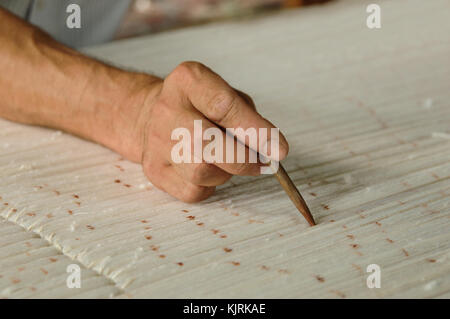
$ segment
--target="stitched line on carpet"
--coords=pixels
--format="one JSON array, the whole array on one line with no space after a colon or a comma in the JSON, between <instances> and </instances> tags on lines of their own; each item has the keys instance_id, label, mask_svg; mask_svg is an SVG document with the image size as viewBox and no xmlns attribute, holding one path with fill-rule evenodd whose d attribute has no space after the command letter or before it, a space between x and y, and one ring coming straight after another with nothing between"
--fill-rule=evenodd
<instances>
[{"instance_id":1,"label":"stitched line on carpet","mask_svg":"<svg viewBox=\"0 0 450 319\"><path fill-rule=\"evenodd\" d=\"M48 246L53 248L62 255L70 259L75 261L81 265L85 270L90 270L98 274L107 280L109 284L115 287L118 292L114 293L112 297L115 297L121 295L128 295L124 289L120 287L118 283L108 276L101 272L95 270L89 267L78 258L73 258L63 252L59 245L58 245L50 239L50 240L46 239L41 233L35 230L30 230L18 222L13 220L8 216L0 215L1 219L19 227L27 233L32 233L38 235L40 239L44 240L48 245ZM99 287L95 287L90 289L93 290ZM53 238L53 236L50 237Z\"/></svg>"}]
</instances>

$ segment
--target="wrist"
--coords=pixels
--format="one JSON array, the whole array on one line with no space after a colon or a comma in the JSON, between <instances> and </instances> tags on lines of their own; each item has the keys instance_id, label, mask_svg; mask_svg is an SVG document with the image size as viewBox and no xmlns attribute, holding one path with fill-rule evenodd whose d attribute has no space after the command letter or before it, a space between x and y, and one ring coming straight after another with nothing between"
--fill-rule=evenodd
<instances>
[{"instance_id":1,"label":"wrist","mask_svg":"<svg viewBox=\"0 0 450 319\"><path fill-rule=\"evenodd\" d=\"M162 79L147 74L121 71L124 72L119 81L121 89L115 99L112 109L111 124L106 131L111 133L105 136L105 141L101 143L114 150L127 159L136 162L141 162L145 135L145 128L148 121L151 107L154 101L159 94L162 86Z\"/></svg>"},{"instance_id":2,"label":"wrist","mask_svg":"<svg viewBox=\"0 0 450 319\"><path fill-rule=\"evenodd\" d=\"M160 85L162 79L143 73L131 72L116 68L88 58L81 56L82 62L77 64L80 75L76 81L70 80L76 98L71 97L66 99L71 102L67 112L70 116L57 116L54 122L46 125L65 130L103 145L122 155L126 159L136 162L140 162L142 156L143 128L148 101L158 94Z\"/></svg>"}]
</instances>

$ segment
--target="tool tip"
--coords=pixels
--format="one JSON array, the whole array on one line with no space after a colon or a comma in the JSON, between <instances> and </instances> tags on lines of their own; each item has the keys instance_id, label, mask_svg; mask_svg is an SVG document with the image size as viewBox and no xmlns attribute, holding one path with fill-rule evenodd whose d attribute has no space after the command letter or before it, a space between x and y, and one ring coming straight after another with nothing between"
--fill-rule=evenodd
<instances>
[{"instance_id":1,"label":"tool tip","mask_svg":"<svg viewBox=\"0 0 450 319\"><path fill-rule=\"evenodd\" d=\"M316 224L314 219L311 213L309 211L309 213L304 215L304 216L308 222L310 226L315 226Z\"/></svg>"}]
</instances>

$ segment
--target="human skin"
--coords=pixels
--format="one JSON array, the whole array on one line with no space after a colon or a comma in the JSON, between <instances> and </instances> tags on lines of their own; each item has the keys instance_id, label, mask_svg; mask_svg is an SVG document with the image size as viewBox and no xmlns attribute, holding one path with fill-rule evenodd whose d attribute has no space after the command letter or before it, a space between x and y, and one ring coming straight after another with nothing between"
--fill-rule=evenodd
<instances>
[{"instance_id":1,"label":"human skin","mask_svg":"<svg viewBox=\"0 0 450 319\"><path fill-rule=\"evenodd\" d=\"M269 132L274 126L257 112L250 97L227 84L220 76L198 62L185 62L179 65L164 79L148 74L119 69L84 55L55 41L46 33L1 8L0 11L0 116L11 121L59 129L106 146L131 161L141 163L144 172L152 184L184 202L198 202L213 194L216 186L223 184L234 175L259 175L261 163L187 163L175 164L171 158L171 148L176 142L171 139L171 133L176 128L188 128L193 136L193 121L201 119L204 131L208 127L231 128L267 128ZM280 133L279 161L288 154L288 142ZM248 141L238 138L243 144Z\"/></svg>"}]
</instances>

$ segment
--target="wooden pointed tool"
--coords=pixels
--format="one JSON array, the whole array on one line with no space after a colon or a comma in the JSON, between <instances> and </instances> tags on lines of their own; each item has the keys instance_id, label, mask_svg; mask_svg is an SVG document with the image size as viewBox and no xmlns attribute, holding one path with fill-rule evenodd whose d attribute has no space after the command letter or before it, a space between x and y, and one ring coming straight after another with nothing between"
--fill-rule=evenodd
<instances>
[{"instance_id":1,"label":"wooden pointed tool","mask_svg":"<svg viewBox=\"0 0 450 319\"><path fill-rule=\"evenodd\" d=\"M285 170L280 162L278 170L275 174L279 182L291 200L310 225L311 226L316 225L312 215L305 201Z\"/></svg>"}]
</instances>

